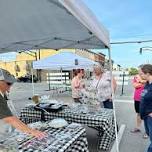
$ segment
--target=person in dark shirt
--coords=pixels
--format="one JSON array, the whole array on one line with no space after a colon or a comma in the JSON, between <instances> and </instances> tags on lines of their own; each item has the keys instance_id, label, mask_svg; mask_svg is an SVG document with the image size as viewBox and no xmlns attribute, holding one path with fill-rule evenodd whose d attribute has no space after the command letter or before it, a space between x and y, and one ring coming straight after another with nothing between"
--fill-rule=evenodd
<instances>
[{"instance_id":1,"label":"person in dark shirt","mask_svg":"<svg viewBox=\"0 0 152 152\"><path fill-rule=\"evenodd\" d=\"M0 121L10 125L19 130L27 134L31 135L35 137L42 138L46 136L46 134L40 131L33 129L30 128L16 117L17 116L13 116L13 115L7 104L6 96L5 96L7 91L8 93L10 89L10 88L15 81L16 81L13 75L12 75L7 71L3 69L0 69Z\"/></svg>"},{"instance_id":2,"label":"person in dark shirt","mask_svg":"<svg viewBox=\"0 0 152 152\"><path fill-rule=\"evenodd\" d=\"M140 72L141 76L146 80L147 80L147 82L141 95L141 99L140 112L141 119L143 119L144 120L145 128L147 135L149 135L151 143L150 144L148 148L147 152L152 152L152 64L146 64L142 66Z\"/></svg>"}]
</instances>

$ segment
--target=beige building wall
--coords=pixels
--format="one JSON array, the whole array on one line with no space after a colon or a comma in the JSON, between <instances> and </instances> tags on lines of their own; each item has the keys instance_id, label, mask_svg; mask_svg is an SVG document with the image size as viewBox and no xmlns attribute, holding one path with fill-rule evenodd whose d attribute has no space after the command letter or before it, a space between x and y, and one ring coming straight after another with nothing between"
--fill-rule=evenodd
<instances>
[{"instance_id":1,"label":"beige building wall","mask_svg":"<svg viewBox=\"0 0 152 152\"><path fill-rule=\"evenodd\" d=\"M14 61L6 62L0 61L0 68L6 69L7 70L16 77L18 77L26 75L28 73L30 73L30 71L28 71L26 67L28 64L31 65L32 61L35 61L37 57L37 60L50 56L61 52L61 51L65 51L65 50L58 50L58 51L50 49L42 49L40 50L35 50L37 51L36 53L28 52L32 55L30 55L25 52L18 53L16 56L16 60ZM45 70L42 74L42 78L45 79L46 75L46 71ZM67 52L68 51L75 51L72 49L66 49ZM18 66L19 71L16 71L16 66ZM34 74L36 75L36 70L34 70Z\"/></svg>"},{"instance_id":2,"label":"beige building wall","mask_svg":"<svg viewBox=\"0 0 152 152\"><path fill-rule=\"evenodd\" d=\"M16 55L16 60L14 61L6 62L0 61L0 68L6 69L7 70L16 77L24 76L25 75L30 72L26 69L27 64L31 65L32 61L35 61L36 60L36 55L37 57L38 60L40 55L40 59L44 58L48 56L54 55L54 54L58 53L58 51L50 49L41 49L40 52L40 54L38 50L35 57L35 53L29 53L33 55L26 54L25 52L19 53ZM20 70L16 71L16 66L20 67L18 69ZM34 74L36 74L36 72L34 69Z\"/></svg>"},{"instance_id":3,"label":"beige building wall","mask_svg":"<svg viewBox=\"0 0 152 152\"><path fill-rule=\"evenodd\" d=\"M85 57L92 60L96 62L103 63L105 62L105 55L103 54L99 54L92 52L88 50L78 50L78 49L74 52L77 54L83 57Z\"/></svg>"},{"instance_id":4,"label":"beige building wall","mask_svg":"<svg viewBox=\"0 0 152 152\"><path fill-rule=\"evenodd\" d=\"M26 67L26 61L22 61L18 62L16 61L13 61L9 62L0 62L0 68L6 69L7 70L16 77L18 77L22 76L26 74L26 70L25 65ZM16 65L17 66L19 67L17 71L16 69Z\"/></svg>"}]
</instances>

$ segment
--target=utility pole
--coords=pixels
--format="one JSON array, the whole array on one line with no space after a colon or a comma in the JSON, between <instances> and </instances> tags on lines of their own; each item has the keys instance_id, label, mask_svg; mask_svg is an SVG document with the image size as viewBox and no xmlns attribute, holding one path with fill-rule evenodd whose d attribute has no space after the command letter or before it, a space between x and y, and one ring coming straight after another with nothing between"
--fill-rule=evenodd
<instances>
[{"instance_id":1,"label":"utility pole","mask_svg":"<svg viewBox=\"0 0 152 152\"><path fill-rule=\"evenodd\" d=\"M124 94L124 82L125 78L126 74L125 76L125 72L124 70L122 76L123 78L122 83L121 96Z\"/></svg>"}]
</instances>

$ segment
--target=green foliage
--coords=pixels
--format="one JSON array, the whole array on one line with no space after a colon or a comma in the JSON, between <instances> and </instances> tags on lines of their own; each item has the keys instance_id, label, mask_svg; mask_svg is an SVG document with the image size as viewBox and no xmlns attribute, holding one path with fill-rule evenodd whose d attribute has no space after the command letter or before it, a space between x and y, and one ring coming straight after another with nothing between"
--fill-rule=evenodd
<instances>
[{"instance_id":1,"label":"green foliage","mask_svg":"<svg viewBox=\"0 0 152 152\"><path fill-rule=\"evenodd\" d=\"M138 70L137 69L132 67L131 69L130 67L129 74L130 75L134 75L138 74Z\"/></svg>"}]
</instances>

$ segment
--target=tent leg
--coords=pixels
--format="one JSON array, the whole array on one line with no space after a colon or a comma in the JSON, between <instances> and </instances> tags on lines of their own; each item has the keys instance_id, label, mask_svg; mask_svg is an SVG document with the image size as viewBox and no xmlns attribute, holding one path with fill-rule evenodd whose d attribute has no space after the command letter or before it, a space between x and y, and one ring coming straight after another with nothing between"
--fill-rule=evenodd
<instances>
[{"instance_id":1,"label":"tent leg","mask_svg":"<svg viewBox=\"0 0 152 152\"><path fill-rule=\"evenodd\" d=\"M49 84L48 82L49 88L49 92L51 90L50 83L50 76L49 78Z\"/></svg>"},{"instance_id":2,"label":"tent leg","mask_svg":"<svg viewBox=\"0 0 152 152\"><path fill-rule=\"evenodd\" d=\"M114 94L113 85L112 78L113 80L112 71L112 63L111 56L111 52L110 48L108 49L109 61L110 74L111 78L111 83L112 97L112 98L113 103L112 101L113 105L114 121L115 129L116 143L116 152L119 152L119 147L118 136L117 131L118 133L117 128L117 124L116 115L116 111L114 99Z\"/></svg>"},{"instance_id":3,"label":"tent leg","mask_svg":"<svg viewBox=\"0 0 152 152\"><path fill-rule=\"evenodd\" d=\"M32 73L32 87L33 97L35 93L34 83L33 79L34 81L33 72L33 67L31 71Z\"/></svg>"}]
</instances>

